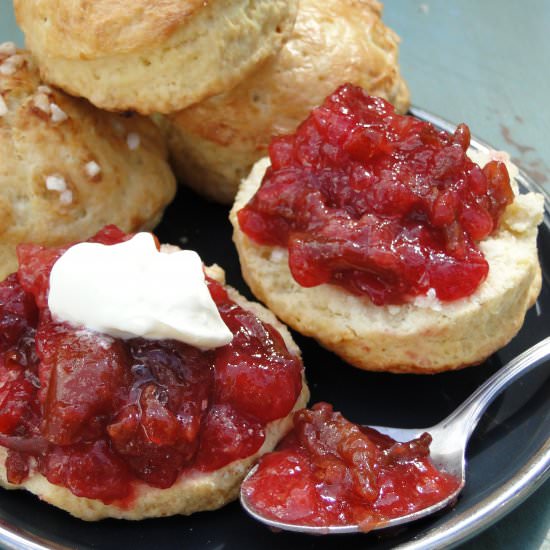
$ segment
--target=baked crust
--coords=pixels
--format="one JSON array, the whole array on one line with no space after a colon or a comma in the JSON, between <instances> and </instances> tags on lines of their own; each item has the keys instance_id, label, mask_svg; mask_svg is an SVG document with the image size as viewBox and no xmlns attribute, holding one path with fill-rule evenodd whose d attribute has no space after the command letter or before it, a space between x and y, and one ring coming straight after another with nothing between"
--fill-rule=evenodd
<instances>
[{"instance_id":1,"label":"baked crust","mask_svg":"<svg viewBox=\"0 0 550 550\"><path fill-rule=\"evenodd\" d=\"M145 117L137 116L126 117L100 111L84 100L73 98L56 89L44 87L29 53L16 50L8 43L0 54L0 99L5 108L0 116L0 279L17 269L15 246L23 241L47 245L57 245L88 238L106 224L114 223L127 232L153 228L160 219L165 207L173 198L176 188L174 177L166 160L167 152L158 128Z\"/></svg>"},{"instance_id":2,"label":"baked crust","mask_svg":"<svg viewBox=\"0 0 550 550\"><path fill-rule=\"evenodd\" d=\"M309 398L309 391L304 377L301 392L292 411L285 417L269 423L265 429L265 440L261 448L254 454L244 459L237 460L213 472L195 472L181 476L172 486L166 489L155 488L142 482L134 483L135 495L130 505L107 505L98 500L75 496L68 488L50 483L42 474L32 470L27 479L19 486L7 482L5 463L7 449L0 446L0 486L9 489L25 489L36 495L42 500L66 511L76 517L89 521L111 518L134 520L180 514L187 515L197 512L217 509L237 498L241 482L248 471L260 456L272 450L278 442L292 427L293 412L305 407ZM294 342L287 328L269 311L259 304L248 301L234 289L226 287L231 298L241 306L251 311L264 321L273 325L283 338L290 352L299 356L301 352ZM215 265L207 269L208 275L224 284L225 275L222 269Z\"/></svg>"},{"instance_id":3,"label":"baked crust","mask_svg":"<svg viewBox=\"0 0 550 550\"><path fill-rule=\"evenodd\" d=\"M164 0L153 4L147 0L134 0L130 2L107 0L35 0L31 2L23 0L14 1L18 22L32 29L34 35L28 38L41 47L45 56L71 59L96 59L106 55L132 52L148 46L158 46L168 39L190 18L200 10L206 2L202 0Z\"/></svg>"},{"instance_id":4,"label":"baked crust","mask_svg":"<svg viewBox=\"0 0 550 550\"><path fill-rule=\"evenodd\" d=\"M253 164L265 154L272 136L292 133L311 111L340 85L348 82L361 86L371 95L378 95L394 104L401 114L409 108L409 91L398 69L398 37L381 20L382 6L375 0L301 0L295 27L290 39L275 57L229 92L211 98L170 116L165 123L173 165L179 179L203 194L219 202L232 203L241 179L248 175Z\"/></svg>"},{"instance_id":5,"label":"baked crust","mask_svg":"<svg viewBox=\"0 0 550 550\"><path fill-rule=\"evenodd\" d=\"M110 110L133 110L146 114L157 112L167 113L181 109L210 96L230 89L269 56L277 52L294 24L298 0L165 0L161 2L100 0L93 2L86 0L14 0L17 21L25 34L26 44L36 58L43 78L73 95L85 97L97 106Z\"/></svg>"},{"instance_id":6,"label":"baked crust","mask_svg":"<svg viewBox=\"0 0 550 550\"><path fill-rule=\"evenodd\" d=\"M284 322L306 336L310 336L354 366L367 370L406 373L433 373L456 369L479 363L507 343L521 327L527 309L534 304L541 288L541 275L536 246L537 225L542 219L543 197L537 194L517 195L515 201L506 210L498 232L479 244L490 266L488 278L471 297L448 303L441 303L436 298L419 297L413 303L397 306L374 306L367 297L358 297L337 286L326 284L311 288L300 287L293 279L288 266L287 249L259 245L247 237L238 226L237 213L252 197L259 185L269 161L265 159L257 163L248 179L243 181L230 216L234 229L233 237L239 254L243 276L256 297L263 302ZM517 174L517 169L509 164L511 175Z\"/></svg>"}]
</instances>

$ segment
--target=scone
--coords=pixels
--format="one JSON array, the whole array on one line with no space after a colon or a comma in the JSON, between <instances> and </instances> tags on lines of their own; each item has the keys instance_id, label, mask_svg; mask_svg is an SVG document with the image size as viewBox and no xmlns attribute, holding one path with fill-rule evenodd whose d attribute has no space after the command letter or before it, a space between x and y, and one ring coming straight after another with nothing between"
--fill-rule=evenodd
<instances>
[{"instance_id":1,"label":"scone","mask_svg":"<svg viewBox=\"0 0 550 550\"><path fill-rule=\"evenodd\" d=\"M16 270L15 248L18 243L29 242L51 245L87 238L108 223L115 223L128 232L153 227L160 219L164 209L174 196L176 188L174 177L166 160L167 154L163 139L155 125L149 119L137 115L121 116L100 111L84 100L73 98L58 90L44 85L29 54L16 48L11 42L0 46L0 278Z\"/></svg>"},{"instance_id":2,"label":"scone","mask_svg":"<svg viewBox=\"0 0 550 550\"><path fill-rule=\"evenodd\" d=\"M20 248L20 269L0 284L2 334L0 338L0 484L7 489L26 488L41 499L87 521L110 517L134 520L215 509L236 498L240 483L257 457L272 449L292 425L292 412L305 406L309 397L299 351L286 328L268 310L243 298L234 290L224 285L224 273L217 265L206 269L204 277L200 258L197 265L201 286L230 339L207 346L204 340L200 348L174 338L118 337L61 320L52 302L60 287L52 274L76 247L52 248L25 245ZM100 245L130 245L137 238L149 240L154 254L164 258L182 253L175 247L161 247L160 255L150 234L140 234L132 239L111 225L90 240L102 250L111 248ZM192 324L202 338L208 312L189 310L189 315L200 314ZM176 295L167 312L179 302ZM187 299L180 303L189 308Z\"/></svg>"},{"instance_id":3,"label":"scone","mask_svg":"<svg viewBox=\"0 0 550 550\"><path fill-rule=\"evenodd\" d=\"M230 91L209 99L168 117L163 123L167 134L173 167L179 180L206 196L223 203L232 203L241 179L246 177L254 163L266 154L271 137L293 132L301 121L339 85L348 82L360 85L372 95L383 97L395 105L399 112L406 112L409 106L409 93L398 67L398 36L381 21L382 5L376 0L301 0L293 34L279 54Z\"/></svg>"},{"instance_id":4,"label":"scone","mask_svg":"<svg viewBox=\"0 0 550 550\"><path fill-rule=\"evenodd\" d=\"M155 112L167 113L181 109L212 95L226 91L236 84L260 63L279 49L292 28L296 16L297 0L170 0L153 3L142 0L119 2L100 0L89 2L78 0L60 2L53 0L15 0L14 5L17 20L25 35L26 45L36 58L43 78L73 95L85 97L97 106L110 110L132 110L147 114Z\"/></svg>"},{"instance_id":5,"label":"scone","mask_svg":"<svg viewBox=\"0 0 550 550\"><path fill-rule=\"evenodd\" d=\"M284 159L294 159L293 136L273 143L271 151L277 165L271 170L269 158L259 161L241 187L230 217L244 277L256 297L263 301L283 322L320 343L358 368L378 371L434 373L479 363L506 343L519 331L527 309L533 305L542 286L536 246L537 225L542 220L543 196L532 193L507 197L506 175L502 154L476 158L483 170L463 156L470 138L464 125L452 136L440 133L421 122L393 115L390 106L367 100L372 109L385 108L391 124L409 133L402 143L390 142L365 130L366 141L361 144L356 132L340 127L347 152L342 170L349 177L338 192L338 174L332 173L304 143L300 153L305 169L284 168ZM275 244L277 235L286 235L294 215L305 212L336 212L335 217L320 218L311 233L304 224L290 233L288 245ZM343 95L351 92L344 88L328 99L325 108L332 101L350 116ZM368 148L376 142L405 160L392 166L385 153ZM466 178L477 194L453 195L453 185L462 186ZM318 110L309 121L328 121L331 115L327 110ZM422 140L429 145L414 158L406 156ZM331 145L319 145L323 155L337 155L334 140ZM307 187L310 178L325 178L321 190ZM457 180L451 175L455 160L464 167ZM310 130L316 139L308 121L300 129L298 141ZM429 167L429 178L413 171L424 165ZM433 155L428 148L439 141L445 145ZM403 225L404 231L394 239L395 223ZM489 211L497 211L497 225L490 220ZM387 176L386 183L393 178L394 185L386 186L379 169ZM430 219L438 227L426 229L425 219ZM308 168L319 167L321 171L308 176ZM512 179L516 169L507 163ZM370 212L364 205L374 198ZM361 165L354 162L359 158L369 159ZM254 197L262 184L263 195ZM477 207L488 204L488 212ZM383 211L386 203L394 210ZM495 197L501 204L489 204ZM367 260L361 255L369 248ZM472 225L474 214L480 218Z\"/></svg>"}]
</instances>

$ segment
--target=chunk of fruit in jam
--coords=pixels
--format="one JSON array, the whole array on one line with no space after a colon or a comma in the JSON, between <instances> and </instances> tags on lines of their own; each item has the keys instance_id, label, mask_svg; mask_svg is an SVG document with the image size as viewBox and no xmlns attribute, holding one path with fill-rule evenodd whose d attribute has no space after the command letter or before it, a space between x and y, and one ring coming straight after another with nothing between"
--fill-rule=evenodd
<instances>
[{"instance_id":1,"label":"chunk of fruit in jam","mask_svg":"<svg viewBox=\"0 0 550 550\"><path fill-rule=\"evenodd\" d=\"M29 458L35 457L38 470L51 482L67 487L76 495L99 499L106 503L132 500L134 481L140 480L161 488L170 487L184 472L195 469L210 471L255 453L264 442L266 422L290 413L301 390L302 368L300 359L290 353L278 333L233 302L220 283L207 279L209 290L223 318L235 335L231 344L214 350L204 351L173 340L117 339L53 320L47 307L50 269L67 247L50 248L34 245L21 245L18 250L20 270L0 284L0 444L10 449L6 465L8 477L13 483L21 483L29 473ZM104 244L114 244L130 238L114 226L108 226L90 240Z\"/></svg>"},{"instance_id":2,"label":"chunk of fruit in jam","mask_svg":"<svg viewBox=\"0 0 550 550\"><path fill-rule=\"evenodd\" d=\"M265 437L264 424L254 418L239 412L230 404L214 404L209 410L202 431L200 444L195 465L202 471L210 471L215 470L234 460L250 456L256 452L263 443Z\"/></svg>"},{"instance_id":3,"label":"chunk of fruit in jam","mask_svg":"<svg viewBox=\"0 0 550 550\"><path fill-rule=\"evenodd\" d=\"M244 310L235 304L227 302L218 306L222 318L234 336L231 346L226 346L218 351L216 358L216 400L234 405L242 412L266 423L287 415L300 392L302 383L301 377L296 376L295 358L285 352L286 347L280 334L272 327L263 323L252 313ZM253 355L250 351L254 348L263 348L271 358L270 362L265 362L265 355Z\"/></svg>"},{"instance_id":4,"label":"chunk of fruit in jam","mask_svg":"<svg viewBox=\"0 0 550 550\"><path fill-rule=\"evenodd\" d=\"M450 475L437 470L429 459L430 436L426 433L417 439L406 443L400 443L374 430L351 423L325 403L318 403L310 410L301 410L294 415L294 430L282 441L277 450L262 457L257 470L244 484L243 489L248 500L256 510L267 517L287 523L313 526L358 525L364 530L369 530L378 524L396 517L428 507L453 493L460 482Z\"/></svg>"},{"instance_id":5,"label":"chunk of fruit in jam","mask_svg":"<svg viewBox=\"0 0 550 550\"><path fill-rule=\"evenodd\" d=\"M32 404L34 394L38 385L38 379L35 373L35 366L37 362L37 356L34 344L34 336L38 313L32 297L21 288L15 274L8 277L0 286L0 434L15 435L20 425L25 427L35 419L39 413L38 407Z\"/></svg>"},{"instance_id":6,"label":"chunk of fruit in jam","mask_svg":"<svg viewBox=\"0 0 550 550\"><path fill-rule=\"evenodd\" d=\"M504 208L514 200L508 173L504 163L491 161L482 169L465 155L470 142L469 128L463 124L451 135L436 129L429 123L396 114L392 106L380 98L370 97L360 88L345 84L338 89L302 123L295 134L274 139L269 150L271 164L257 193L237 215L243 233L260 243L288 247L290 272L300 285L310 287L325 283L337 284L356 294L367 294L376 305L403 303L434 288L438 298L446 302L471 295L488 275L488 264L475 244L497 230Z\"/></svg>"}]
</instances>

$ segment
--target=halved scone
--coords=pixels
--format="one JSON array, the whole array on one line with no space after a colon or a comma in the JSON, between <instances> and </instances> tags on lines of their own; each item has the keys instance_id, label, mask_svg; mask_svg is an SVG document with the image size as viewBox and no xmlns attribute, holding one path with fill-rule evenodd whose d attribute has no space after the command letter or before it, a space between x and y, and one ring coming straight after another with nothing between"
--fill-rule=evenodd
<instances>
[{"instance_id":1,"label":"halved scone","mask_svg":"<svg viewBox=\"0 0 550 550\"><path fill-rule=\"evenodd\" d=\"M536 245L537 227L542 218L543 197L534 193L519 195L512 179L517 169L508 163L505 171L502 153L477 160L481 168L464 158L466 128L462 127L451 137L422 126L419 135L414 134L415 122L394 115L391 109L368 99L369 110L387 109L395 128L411 130L403 144L391 140L377 142L368 124L363 121L367 147L358 147L356 130L343 130L352 117L343 97L351 90L345 87L326 101L339 107L335 111L317 110L295 137L282 138L276 145L277 167L271 171L269 159L260 160L242 184L230 216L243 274L254 295L268 306L280 319L301 333L314 338L353 365L367 370L401 372L434 373L479 363L508 342L521 327L527 310L534 304L542 285ZM307 149L305 134L315 136L311 139L327 159L335 158L337 146L326 146L312 128L330 128L331 118L340 122L334 141L340 139L348 149L345 167L333 173ZM479 216L487 234L476 242L456 224L459 215L467 226L480 205L487 205L496 197L503 199L506 192L511 194L500 204L501 214L495 230L486 211ZM470 204L444 193L454 185L450 174L454 159L461 163L460 186L470 177L481 189ZM269 243L268 228L285 236L292 225L289 240L297 254L292 258L285 246ZM423 150L415 160L405 156L423 139L431 146L441 139L443 153ZM393 165L383 154L368 149L369 143L382 143L384 148L407 160ZM296 223L294 217L308 211L321 214L309 232L305 215ZM436 228L426 229L425 220L436 217L426 204L439 206ZM252 204L245 221L257 232L249 236L242 229L244 208ZM429 177L415 175L414 168L426 161ZM270 184L258 201L255 197L265 175ZM483 191L490 177L506 186ZM317 177L323 183L304 192L306 184ZM381 214L378 223L372 222L383 208L384 199L393 207ZM480 228L473 223L468 229L480 236ZM371 198L374 205L369 213L363 207ZM441 221L447 215L452 222L447 229ZM362 252L371 247L372 255L365 260ZM340 174L346 174L345 184L339 188ZM314 257L319 262L312 267L305 262ZM515 196L506 180L510 172ZM299 284L294 275L298 272L305 284ZM380 184L391 179L396 187ZM397 238L385 240L396 229ZM370 159L359 165L355 159L364 158ZM333 227L342 233L332 238ZM382 166L382 179L378 179L378 166ZM290 168L280 164L289 158ZM299 143L297 151L292 149L292 143ZM468 279L473 274L477 287ZM335 211L334 217L320 217ZM401 222L406 230L399 234ZM405 274L416 286L410 286ZM357 234L362 240L352 241ZM360 93L354 96L360 103Z\"/></svg>"},{"instance_id":2,"label":"halved scone","mask_svg":"<svg viewBox=\"0 0 550 550\"><path fill-rule=\"evenodd\" d=\"M0 484L9 489L25 488L43 500L87 521L108 517L138 519L216 509L237 497L240 482L256 459L273 447L290 428L292 412L306 405L309 396L299 352L286 328L265 308L250 302L224 284L224 272L216 265L205 270L208 288L220 315L233 334L230 344L204 350L178 341L141 338L120 339L53 319L47 304L49 270L66 249L50 249L29 245L20 249L21 269L0 285L2 300L0 314L4 328L0 342ZM128 238L112 226L99 233L92 241L112 246Z\"/></svg>"}]
</instances>

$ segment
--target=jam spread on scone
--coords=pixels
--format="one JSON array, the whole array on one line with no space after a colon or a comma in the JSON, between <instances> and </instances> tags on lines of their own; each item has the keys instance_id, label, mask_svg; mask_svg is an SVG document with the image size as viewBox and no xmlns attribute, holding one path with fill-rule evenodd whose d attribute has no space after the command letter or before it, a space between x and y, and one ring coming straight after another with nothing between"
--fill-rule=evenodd
<instances>
[{"instance_id":1,"label":"jam spread on scone","mask_svg":"<svg viewBox=\"0 0 550 550\"><path fill-rule=\"evenodd\" d=\"M251 455L261 447L267 422L286 416L295 404L302 387L302 365L300 359L289 352L281 336L275 329L235 303L221 284L207 277L208 288L223 320L234 336L230 343L214 349L202 350L176 340L120 339L54 320L47 305L50 270L68 247L50 248L22 244L18 249L20 268L0 285L0 444L9 449L6 465L8 480L16 485L26 479L32 469L41 473L52 483L68 487L75 495L131 505L134 482L141 481L158 488L170 487L185 472L215 470L235 460ZM109 245L122 242L129 237L113 226L101 230L91 241Z\"/></svg>"},{"instance_id":2,"label":"jam spread on scone","mask_svg":"<svg viewBox=\"0 0 550 550\"><path fill-rule=\"evenodd\" d=\"M437 470L429 458L430 435L425 433L415 440L400 443L374 430L351 423L325 403L318 403L310 410L301 410L294 414L294 428L279 445L276 451L263 456L255 473L245 481L243 488L248 500L262 515L286 523L316 526L358 525L365 531L393 518L424 509L450 495L459 487L459 481L451 475Z\"/></svg>"},{"instance_id":3,"label":"jam spread on scone","mask_svg":"<svg viewBox=\"0 0 550 550\"><path fill-rule=\"evenodd\" d=\"M392 106L380 98L370 97L359 87L345 85L338 89L302 123L295 134L274 139L269 150L271 164L256 195L238 214L240 228L259 244L288 247L289 266L295 280L305 288L332 282L357 295L367 295L376 305L405 303L431 291L439 300L450 301L472 295L488 274L488 264L476 244L496 230L504 210L514 197L506 167L503 162L491 161L482 169L465 155L470 142L469 128L463 124L451 135L415 118L396 114Z\"/></svg>"}]
</instances>

